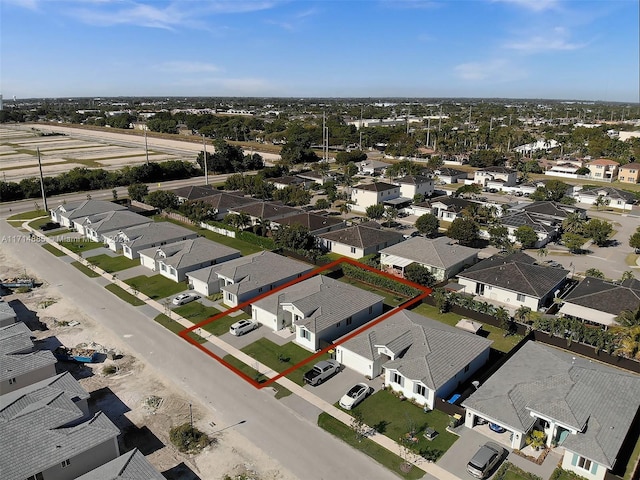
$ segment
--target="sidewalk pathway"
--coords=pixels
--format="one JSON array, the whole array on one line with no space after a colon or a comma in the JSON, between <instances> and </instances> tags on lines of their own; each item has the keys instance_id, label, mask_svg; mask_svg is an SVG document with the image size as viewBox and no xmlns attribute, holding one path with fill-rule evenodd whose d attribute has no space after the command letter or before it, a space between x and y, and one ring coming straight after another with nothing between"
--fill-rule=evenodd
<instances>
[{"instance_id":1,"label":"sidewalk pathway","mask_svg":"<svg viewBox=\"0 0 640 480\"><path fill-rule=\"evenodd\" d=\"M136 296L158 312L165 314L182 325L186 328L192 327L193 323L172 311L167 312L165 306L140 292L131 292L131 287L112 274L106 272L90 263L83 258L32 228L28 224L31 220L23 222L22 226L46 242L61 250L68 256L90 268L100 275L104 279L115 284ZM347 425L351 425L352 417L348 414L322 399L285 377L282 377L275 382L286 388L296 395ZM214 335L198 327L194 332L208 341L212 345L233 356L247 365L256 366L260 373L271 379L280 374L268 367L259 363L253 358ZM434 476L439 480L460 480L458 477L446 471L437 465L415 454L408 453L406 460L429 474ZM366 437L395 454L400 450L400 445L389 438L376 432L370 427L366 427L371 433Z\"/></svg>"}]
</instances>

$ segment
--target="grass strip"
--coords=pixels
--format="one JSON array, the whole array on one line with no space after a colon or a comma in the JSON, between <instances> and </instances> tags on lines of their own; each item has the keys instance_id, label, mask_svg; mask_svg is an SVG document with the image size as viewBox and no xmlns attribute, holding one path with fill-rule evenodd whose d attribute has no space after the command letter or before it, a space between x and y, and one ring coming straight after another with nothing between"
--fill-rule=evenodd
<instances>
[{"instance_id":1,"label":"grass strip","mask_svg":"<svg viewBox=\"0 0 640 480\"><path fill-rule=\"evenodd\" d=\"M400 468L404 461L401 457L393 453L369 439L365 438L360 440L356 438L355 432L348 426L328 414L328 413L324 412L318 416L318 425L326 431L342 440L349 445L364 453L401 477L406 479L415 480L422 478L425 474L424 471L414 466L406 473Z\"/></svg>"},{"instance_id":2,"label":"grass strip","mask_svg":"<svg viewBox=\"0 0 640 480\"><path fill-rule=\"evenodd\" d=\"M65 256L66 254L51 244L46 243L42 245L42 249L43 248L54 255L54 256L59 257Z\"/></svg>"},{"instance_id":3,"label":"grass strip","mask_svg":"<svg viewBox=\"0 0 640 480\"><path fill-rule=\"evenodd\" d=\"M119 298L130 304L134 306L140 306L145 304L145 302L131 294L117 285L115 284L109 284L104 287Z\"/></svg>"},{"instance_id":4,"label":"grass strip","mask_svg":"<svg viewBox=\"0 0 640 480\"><path fill-rule=\"evenodd\" d=\"M267 380L266 376L260 373L255 369L247 365L231 355L226 355L223 359L224 361L233 366L251 378L252 378L259 382L262 382ZM273 383L269 386L276 390L275 397L277 399L283 398L292 394L292 392L286 388L276 383Z\"/></svg>"},{"instance_id":5,"label":"grass strip","mask_svg":"<svg viewBox=\"0 0 640 480\"><path fill-rule=\"evenodd\" d=\"M164 314L160 314L154 318L154 321L158 323L172 332L177 334L186 329L183 325ZM189 337L201 344L206 343L206 339L190 331Z\"/></svg>"},{"instance_id":6,"label":"grass strip","mask_svg":"<svg viewBox=\"0 0 640 480\"><path fill-rule=\"evenodd\" d=\"M30 211L16 214L8 217L7 221L17 221L22 220L22 221L26 220L33 219L44 216L48 216L47 212L43 210L33 210L35 211Z\"/></svg>"},{"instance_id":7,"label":"grass strip","mask_svg":"<svg viewBox=\"0 0 640 480\"><path fill-rule=\"evenodd\" d=\"M99 274L81 263L77 261L71 263L71 266L72 265L86 275L91 278L95 278L100 276Z\"/></svg>"}]
</instances>

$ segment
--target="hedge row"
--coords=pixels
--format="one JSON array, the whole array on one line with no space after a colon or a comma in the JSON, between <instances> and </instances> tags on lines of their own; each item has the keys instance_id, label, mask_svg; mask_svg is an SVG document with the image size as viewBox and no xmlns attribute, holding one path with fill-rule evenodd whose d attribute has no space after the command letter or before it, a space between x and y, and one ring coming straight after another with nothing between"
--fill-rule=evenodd
<instances>
[{"instance_id":1,"label":"hedge row","mask_svg":"<svg viewBox=\"0 0 640 480\"><path fill-rule=\"evenodd\" d=\"M417 289L405 284L388 278L373 272L359 268L350 264L345 263L341 265L343 274L346 276L365 283L373 285L382 289L388 290L403 296L412 297L420 294L421 292Z\"/></svg>"},{"instance_id":2,"label":"hedge row","mask_svg":"<svg viewBox=\"0 0 640 480\"><path fill-rule=\"evenodd\" d=\"M275 243L271 238L265 237L260 236L250 232L241 231L236 234L236 238L237 238L246 242L257 245L265 249L271 250L275 249Z\"/></svg>"}]
</instances>

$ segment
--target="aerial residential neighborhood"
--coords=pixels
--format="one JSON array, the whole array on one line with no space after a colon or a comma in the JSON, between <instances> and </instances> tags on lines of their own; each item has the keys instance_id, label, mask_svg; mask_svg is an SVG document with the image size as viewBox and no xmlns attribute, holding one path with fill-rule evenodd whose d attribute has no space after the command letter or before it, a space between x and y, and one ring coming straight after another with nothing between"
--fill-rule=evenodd
<instances>
[{"instance_id":1,"label":"aerial residential neighborhood","mask_svg":"<svg viewBox=\"0 0 640 480\"><path fill-rule=\"evenodd\" d=\"M10 480L363 480L639 480L640 471L640 54L638 41L640 6L635 1L521 0L332 2L100 1L28 0L2 3L3 75L0 112L0 478Z\"/></svg>"}]
</instances>

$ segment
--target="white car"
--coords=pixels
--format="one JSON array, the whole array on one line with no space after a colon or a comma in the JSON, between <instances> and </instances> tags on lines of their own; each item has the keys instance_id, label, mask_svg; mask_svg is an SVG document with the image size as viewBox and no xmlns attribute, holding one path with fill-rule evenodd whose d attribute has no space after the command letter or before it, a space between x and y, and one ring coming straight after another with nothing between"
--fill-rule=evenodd
<instances>
[{"instance_id":1,"label":"white car","mask_svg":"<svg viewBox=\"0 0 640 480\"><path fill-rule=\"evenodd\" d=\"M192 293L185 293L179 295L174 298L173 297L172 304L175 305L183 305L192 301L199 299L200 297L199 295Z\"/></svg>"},{"instance_id":2,"label":"white car","mask_svg":"<svg viewBox=\"0 0 640 480\"><path fill-rule=\"evenodd\" d=\"M339 405L346 410L350 410L356 406L366 398L370 394L372 389L367 384L363 383L358 383L349 389L342 397L339 402Z\"/></svg>"},{"instance_id":3,"label":"white car","mask_svg":"<svg viewBox=\"0 0 640 480\"><path fill-rule=\"evenodd\" d=\"M258 328L259 324L253 320L247 319L243 319L231 325L230 330L229 330L232 335L239 336L243 335L252 331Z\"/></svg>"}]
</instances>

